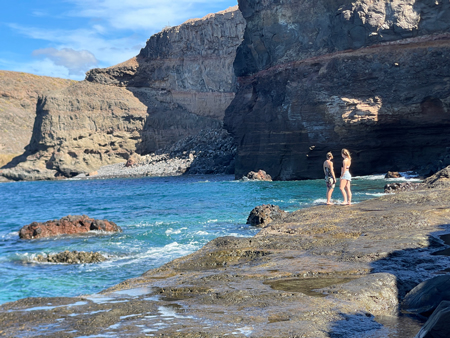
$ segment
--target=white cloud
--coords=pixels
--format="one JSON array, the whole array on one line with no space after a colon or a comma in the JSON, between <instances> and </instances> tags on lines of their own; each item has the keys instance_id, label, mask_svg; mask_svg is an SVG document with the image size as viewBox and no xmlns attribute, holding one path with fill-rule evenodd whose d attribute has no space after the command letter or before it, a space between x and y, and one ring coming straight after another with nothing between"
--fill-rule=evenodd
<instances>
[{"instance_id":1,"label":"white cloud","mask_svg":"<svg viewBox=\"0 0 450 338\"><path fill-rule=\"evenodd\" d=\"M98 61L92 53L86 50L77 51L69 48L64 48L60 50L53 48L47 48L43 49L39 49L32 52L32 56L42 56L50 60L57 66L62 66L68 69L70 75L83 75L86 71L95 66L98 65Z\"/></svg>"},{"instance_id":2,"label":"white cloud","mask_svg":"<svg viewBox=\"0 0 450 338\"><path fill-rule=\"evenodd\" d=\"M34 39L46 41L41 48L32 52L34 56L45 58L28 62L18 71L29 71L36 74L63 77L78 79L85 78L81 74L93 66L108 67L125 61L138 54L140 49L144 47L147 39L167 25L175 26L189 19L201 17L209 13L225 9L236 4L236 0L174 0L170 1L152 0L64 0L73 5L71 10L58 14L58 20L64 18L75 19L79 21L78 27L71 29L62 29L49 25L45 27L39 26L14 23L8 24L11 29L23 36ZM34 11L34 16L46 16L49 20L53 19L43 7L42 11ZM44 69L49 71L46 75L42 70Z\"/></svg>"},{"instance_id":3,"label":"white cloud","mask_svg":"<svg viewBox=\"0 0 450 338\"><path fill-rule=\"evenodd\" d=\"M212 3L211 0L173 0L169 1L153 0L100 0L96 1L80 0L68 0L76 5L76 9L70 12L69 15L91 18L101 18L108 22L109 26L117 29L158 31L168 24L173 25L177 25L189 19L206 15L214 8L220 7L223 3L223 9L230 5L235 5L238 3L228 0L217 0Z\"/></svg>"},{"instance_id":4,"label":"white cloud","mask_svg":"<svg viewBox=\"0 0 450 338\"><path fill-rule=\"evenodd\" d=\"M73 30L53 29L43 29L36 27L28 27L15 24L8 25L19 33L30 38L48 41L52 43L59 50L65 49L80 50L85 50L90 52L97 59L100 66L105 67L120 63L138 54L139 50L138 46L144 47L145 38L134 35L120 38L108 37L103 37L95 28L91 29L77 29Z\"/></svg>"},{"instance_id":5,"label":"white cloud","mask_svg":"<svg viewBox=\"0 0 450 338\"><path fill-rule=\"evenodd\" d=\"M39 75L63 78L69 78L75 80L83 80L85 76L84 75L69 75L69 70L65 67L56 65L51 59L46 58L44 59L25 63L21 63L15 62L8 60L0 59L0 66L4 69L8 69L12 71L23 72Z\"/></svg>"}]
</instances>

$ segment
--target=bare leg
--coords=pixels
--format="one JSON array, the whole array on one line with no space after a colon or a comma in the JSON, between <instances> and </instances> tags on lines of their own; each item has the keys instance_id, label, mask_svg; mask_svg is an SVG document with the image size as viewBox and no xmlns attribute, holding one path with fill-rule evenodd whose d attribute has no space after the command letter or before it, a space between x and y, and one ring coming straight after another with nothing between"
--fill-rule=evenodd
<instances>
[{"instance_id":1,"label":"bare leg","mask_svg":"<svg viewBox=\"0 0 450 338\"><path fill-rule=\"evenodd\" d=\"M348 181L344 179L341 179L340 182L340 189L342 193L344 200L345 201L341 204L345 204L349 203L347 201L347 194L345 190L345 187Z\"/></svg>"},{"instance_id":2,"label":"bare leg","mask_svg":"<svg viewBox=\"0 0 450 338\"><path fill-rule=\"evenodd\" d=\"M351 183L349 180L348 182L345 187L345 188L347 192L348 200L348 204L351 205L352 195L351 189L350 185L351 187Z\"/></svg>"},{"instance_id":3,"label":"bare leg","mask_svg":"<svg viewBox=\"0 0 450 338\"><path fill-rule=\"evenodd\" d=\"M332 188L327 188L327 195L326 193L327 199L327 205L333 204L331 202L331 199L332 193L334 189Z\"/></svg>"}]
</instances>

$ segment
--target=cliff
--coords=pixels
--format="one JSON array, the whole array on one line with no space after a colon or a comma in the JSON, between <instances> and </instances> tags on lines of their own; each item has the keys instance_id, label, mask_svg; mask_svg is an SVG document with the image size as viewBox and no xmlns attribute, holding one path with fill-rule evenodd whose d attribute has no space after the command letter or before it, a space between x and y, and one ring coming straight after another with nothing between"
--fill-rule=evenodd
<instances>
[{"instance_id":1,"label":"cliff","mask_svg":"<svg viewBox=\"0 0 450 338\"><path fill-rule=\"evenodd\" d=\"M39 96L48 91L64 88L76 82L75 81L16 72L6 71L0 71L0 168L14 157L23 153L25 146L30 142L36 111L36 106Z\"/></svg>"},{"instance_id":2,"label":"cliff","mask_svg":"<svg viewBox=\"0 0 450 338\"><path fill-rule=\"evenodd\" d=\"M166 29L150 38L138 56L118 65L104 69L93 69L86 74L86 80L66 89L52 92L41 97L38 105L32 138L25 154L8 165L9 169L3 171L3 175L10 179L52 179L56 176L68 177L97 170L102 166L124 161L134 153L145 155L170 146L184 138L196 135L203 130L221 128L226 108L234 97L236 82L233 67L237 46L241 44L245 23L237 7L207 16L201 19L190 20L179 26Z\"/></svg>"},{"instance_id":3,"label":"cliff","mask_svg":"<svg viewBox=\"0 0 450 338\"><path fill-rule=\"evenodd\" d=\"M238 49L234 65L239 84L237 95L226 112L225 123L238 145L236 178L252 170L264 169L277 180L319 178L323 176L321 167L327 151L332 151L338 159L341 148L348 148L353 155L352 174L362 175L391 170L408 170L433 165L433 161L447 152L450 145L447 130L450 125L450 53L450 3L442 1L334 1L324 0L313 2L298 0L260 2L251 0L239 0L239 6L247 23L243 42Z\"/></svg>"}]
</instances>

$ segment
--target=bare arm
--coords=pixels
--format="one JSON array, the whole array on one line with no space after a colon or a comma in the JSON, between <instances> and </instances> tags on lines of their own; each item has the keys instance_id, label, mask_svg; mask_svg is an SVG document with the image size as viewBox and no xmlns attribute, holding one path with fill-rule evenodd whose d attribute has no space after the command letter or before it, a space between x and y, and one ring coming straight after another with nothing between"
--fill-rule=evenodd
<instances>
[{"instance_id":1,"label":"bare arm","mask_svg":"<svg viewBox=\"0 0 450 338\"><path fill-rule=\"evenodd\" d=\"M333 162L330 161L330 169L334 180L336 183L336 179L334 170L334 166Z\"/></svg>"}]
</instances>

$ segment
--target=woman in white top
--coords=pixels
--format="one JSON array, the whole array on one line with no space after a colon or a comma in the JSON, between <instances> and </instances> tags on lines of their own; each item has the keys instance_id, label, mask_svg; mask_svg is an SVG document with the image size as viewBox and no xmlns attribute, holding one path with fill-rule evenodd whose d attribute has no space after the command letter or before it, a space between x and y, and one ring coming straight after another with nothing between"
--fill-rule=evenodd
<instances>
[{"instance_id":1,"label":"woman in white top","mask_svg":"<svg viewBox=\"0 0 450 338\"><path fill-rule=\"evenodd\" d=\"M352 194L351 191L350 187L351 183L351 175L349 171L349 169L351 165L351 159L350 152L346 149L342 149L341 154L344 160L343 161L343 165L341 169L340 184L340 189L342 193L344 200L343 205L351 205Z\"/></svg>"}]
</instances>

